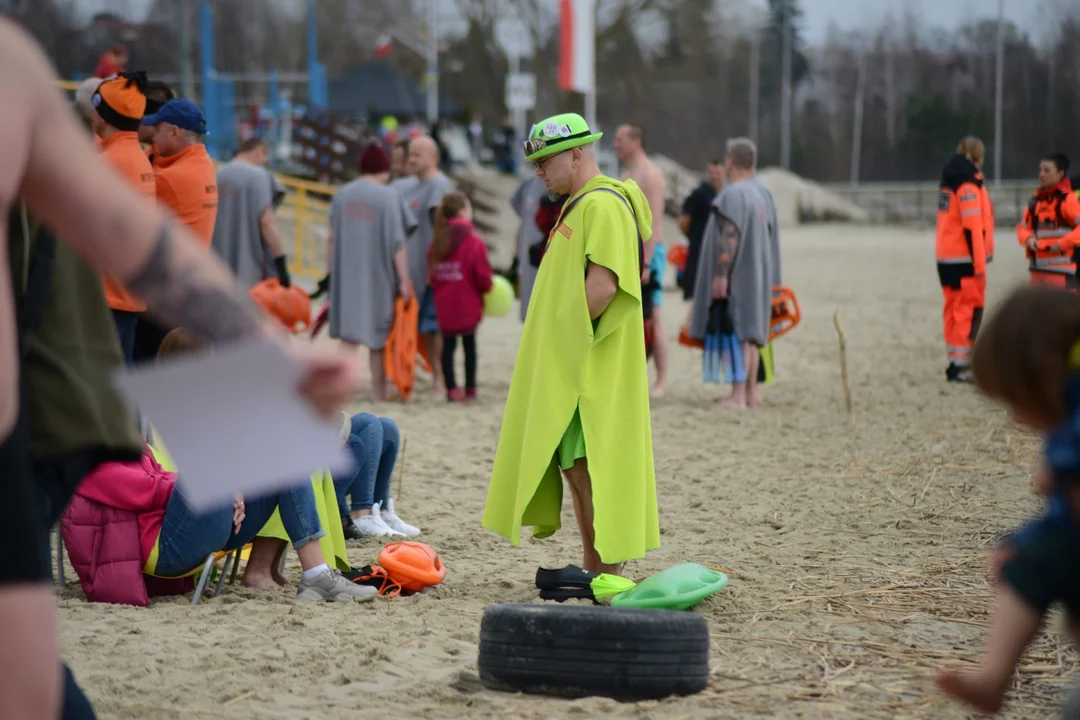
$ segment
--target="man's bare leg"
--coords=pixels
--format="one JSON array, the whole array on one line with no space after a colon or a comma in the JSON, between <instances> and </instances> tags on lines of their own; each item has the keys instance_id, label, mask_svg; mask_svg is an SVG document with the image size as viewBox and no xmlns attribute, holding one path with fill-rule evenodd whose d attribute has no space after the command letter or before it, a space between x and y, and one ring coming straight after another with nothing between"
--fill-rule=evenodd
<instances>
[{"instance_id":1,"label":"man's bare leg","mask_svg":"<svg viewBox=\"0 0 1080 720\"><path fill-rule=\"evenodd\" d=\"M276 589L284 586L285 582L278 572L278 562L280 555L287 546L287 542L277 538L258 536L252 542L252 546L242 581L243 586L256 589Z\"/></svg>"},{"instance_id":2,"label":"man's bare leg","mask_svg":"<svg viewBox=\"0 0 1080 720\"><path fill-rule=\"evenodd\" d=\"M445 394L445 381L443 377L441 362L442 352L442 337L438 334L421 334L421 338L431 364L432 376L432 392L437 395Z\"/></svg>"},{"instance_id":3,"label":"man's bare leg","mask_svg":"<svg viewBox=\"0 0 1080 720\"><path fill-rule=\"evenodd\" d=\"M0 587L0 616L4 630L3 642L0 642L0 707L5 718L59 718L62 695L62 671L59 657L56 624L56 597L48 583L36 584L13 584ZM17 552L17 548L7 548Z\"/></svg>"},{"instance_id":4,"label":"man's bare leg","mask_svg":"<svg viewBox=\"0 0 1080 720\"><path fill-rule=\"evenodd\" d=\"M372 349L369 352L370 371L372 386L372 394L374 402L386 402L388 398L387 378L384 361L384 351Z\"/></svg>"},{"instance_id":5,"label":"man's bare leg","mask_svg":"<svg viewBox=\"0 0 1080 720\"><path fill-rule=\"evenodd\" d=\"M760 406L763 401L763 390L757 379L760 366L760 348L754 343L742 343L744 365L747 375L747 387L746 394L747 406L752 408Z\"/></svg>"},{"instance_id":6,"label":"man's bare leg","mask_svg":"<svg viewBox=\"0 0 1080 720\"><path fill-rule=\"evenodd\" d=\"M564 471L572 496L583 544L583 561L582 568L588 571L598 573L620 574L624 563L612 564L604 564L595 548L595 540L593 498L587 460L583 458L577 460L571 469Z\"/></svg>"},{"instance_id":7,"label":"man's bare leg","mask_svg":"<svg viewBox=\"0 0 1080 720\"><path fill-rule=\"evenodd\" d=\"M654 334L654 344L653 355L657 371L657 379L651 394L652 398L661 398L666 394L667 388L668 362L668 342L661 323L661 313L660 306L655 306L652 315Z\"/></svg>"}]
</instances>

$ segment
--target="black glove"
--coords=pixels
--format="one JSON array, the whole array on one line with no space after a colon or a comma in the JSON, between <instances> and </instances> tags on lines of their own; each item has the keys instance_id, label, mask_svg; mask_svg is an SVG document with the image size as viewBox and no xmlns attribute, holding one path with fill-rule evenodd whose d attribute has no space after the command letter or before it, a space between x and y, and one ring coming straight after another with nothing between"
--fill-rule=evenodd
<instances>
[{"instance_id":1,"label":"black glove","mask_svg":"<svg viewBox=\"0 0 1080 720\"><path fill-rule=\"evenodd\" d=\"M546 239L529 246L528 251L529 262L533 267L538 268L540 264L546 248Z\"/></svg>"},{"instance_id":2,"label":"black glove","mask_svg":"<svg viewBox=\"0 0 1080 720\"><path fill-rule=\"evenodd\" d=\"M279 281L282 287L287 288L291 287L291 280L286 263L287 259L285 255L282 255L274 258L274 262L278 275Z\"/></svg>"},{"instance_id":3,"label":"black glove","mask_svg":"<svg viewBox=\"0 0 1080 720\"><path fill-rule=\"evenodd\" d=\"M316 299L327 293L330 289L331 275L328 274L319 281L315 292L309 294L309 299Z\"/></svg>"}]
</instances>

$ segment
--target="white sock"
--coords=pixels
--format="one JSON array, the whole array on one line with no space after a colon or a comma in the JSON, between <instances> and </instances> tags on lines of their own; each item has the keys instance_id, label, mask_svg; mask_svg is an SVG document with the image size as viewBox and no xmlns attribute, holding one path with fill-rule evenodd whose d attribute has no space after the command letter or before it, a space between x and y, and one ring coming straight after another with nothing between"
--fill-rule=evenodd
<instances>
[{"instance_id":1,"label":"white sock","mask_svg":"<svg viewBox=\"0 0 1080 720\"><path fill-rule=\"evenodd\" d=\"M302 578L305 580L309 580L318 576L324 572L328 572L329 567L325 562L315 567L302 572Z\"/></svg>"}]
</instances>

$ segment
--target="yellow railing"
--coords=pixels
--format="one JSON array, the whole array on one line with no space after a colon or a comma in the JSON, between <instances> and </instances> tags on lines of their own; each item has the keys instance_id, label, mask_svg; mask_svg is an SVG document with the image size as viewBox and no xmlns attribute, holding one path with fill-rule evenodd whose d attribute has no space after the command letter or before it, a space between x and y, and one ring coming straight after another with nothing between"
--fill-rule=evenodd
<instances>
[{"instance_id":1,"label":"yellow railing","mask_svg":"<svg viewBox=\"0 0 1080 720\"><path fill-rule=\"evenodd\" d=\"M314 280L322 278L326 273L327 264L326 251L326 239L329 228L329 203L326 198L332 197L338 190L337 186L314 182L276 173L277 178L287 190L287 196L277 215L280 224L292 223L292 257L290 263L290 272L301 279Z\"/></svg>"}]
</instances>

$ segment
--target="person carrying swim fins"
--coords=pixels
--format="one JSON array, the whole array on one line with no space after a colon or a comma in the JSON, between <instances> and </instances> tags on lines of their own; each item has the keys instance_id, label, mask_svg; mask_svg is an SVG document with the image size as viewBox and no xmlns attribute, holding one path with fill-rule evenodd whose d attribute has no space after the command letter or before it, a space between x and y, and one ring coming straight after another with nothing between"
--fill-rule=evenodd
<instances>
[{"instance_id":1,"label":"person carrying swim fins","mask_svg":"<svg viewBox=\"0 0 1080 720\"><path fill-rule=\"evenodd\" d=\"M1030 286L1045 285L1076 290L1076 247L1080 238L1080 202L1067 175L1070 163L1068 157L1059 152L1042 158L1039 165L1039 188L1033 195L1017 229L1018 242L1025 248L1029 259Z\"/></svg>"},{"instance_id":2,"label":"person carrying swim fins","mask_svg":"<svg viewBox=\"0 0 1080 720\"><path fill-rule=\"evenodd\" d=\"M944 167L940 184L935 251L938 273L943 295L943 327L949 364L946 370L946 379L951 382L967 382L970 378L971 353L982 317L985 300L985 278L987 258L986 238L984 228L984 184L979 170L984 157L984 144L976 138L968 137L961 141L956 153Z\"/></svg>"}]
</instances>

